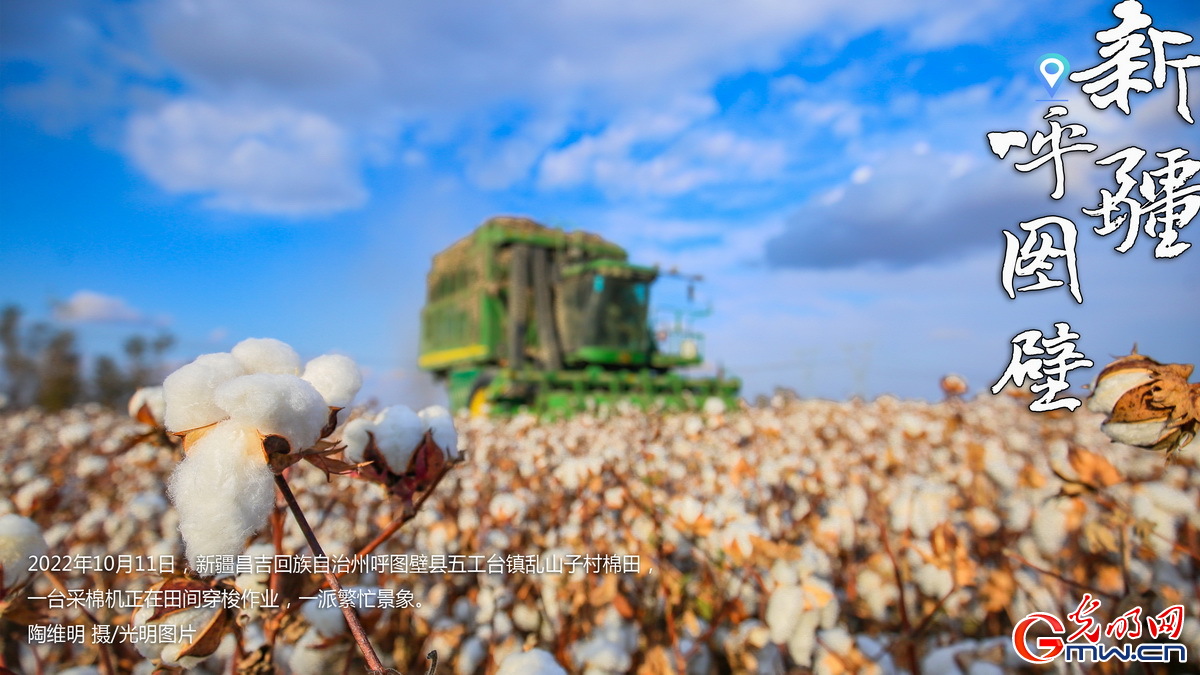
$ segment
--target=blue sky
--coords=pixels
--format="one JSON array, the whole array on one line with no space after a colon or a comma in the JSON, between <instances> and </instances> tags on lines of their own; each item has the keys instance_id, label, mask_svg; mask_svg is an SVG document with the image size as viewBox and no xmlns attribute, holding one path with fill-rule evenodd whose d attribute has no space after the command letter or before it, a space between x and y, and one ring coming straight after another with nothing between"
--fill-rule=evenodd
<instances>
[{"instance_id":1,"label":"blue sky","mask_svg":"<svg viewBox=\"0 0 1200 675\"><path fill-rule=\"evenodd\" d=\"M744 379L749 395L788 385L806 394L839 398L855 393L937 398L940 375L961 372L977 392L991 386L1008 363L1012 335L1066 320L1080 336L1079 348L1099 366L1137 341L1144 353L1172 362L1200 362L1200 249L1158 261L1146 235L1124 255L1079 212L1115 181L1091 160L1133 144L1152 154L1180 146L1200 153L1200 133L1177 114L1174 84L1132 98L1132 115L1092 107L1075 83L1063 83L1057 93L1100 150L1089 158L1068 157L1065 199L1050 201L1048 169L1022 175L987 151L986 132L1045 129L1038 57L1050 51L1065 55L1076 72L1100 63L1095 33L1115 26L1111 1L776 2L419 2L280 0L184 0L159 2L7 1L0 16L0 228L1 302L76 329L91 350L111 350L124 335L168 329L180 337L175 359L227 348L243 337L278 336L308 356L339 350L363 363L378 398L421 403L436 394L415 369L417 322L430 256L494 214L519 213L551 224L596 231L627 247L633 259L706 275L708 357ZM1003 229L1052 213L1077 223L1081 306L1061 288L1007 297L1000 287ZM1145 0L1155 27L1200 35L1194 3ZM1190 104L1200 114L1200 73L1192 73ZM1200 52L1195 44L1171 48L1169 58ZM1095 371L1074 371L1071 384L1085 384ZM1195 226L1179 232L1184 241L1200 240Z\"/></svg>"}]
</instances>

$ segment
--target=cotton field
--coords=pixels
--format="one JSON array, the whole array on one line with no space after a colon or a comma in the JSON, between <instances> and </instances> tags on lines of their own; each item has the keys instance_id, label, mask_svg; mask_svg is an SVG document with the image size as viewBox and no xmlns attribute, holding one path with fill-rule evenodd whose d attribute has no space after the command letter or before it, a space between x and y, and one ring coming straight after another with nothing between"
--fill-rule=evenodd
<instances>
[{"instance_id":1,"label":"cotton field","mask_svg":"<svg viewBox=\"0 0 1200 675\"><path fill-rule=\"evenodd\" d=\"M1136 607L1143 619L1180 604L1185 618L1179 638L1193 662L1200 656L1200 605L1197 600L1200 517L1194 442L1167 461L1164 454L1113 442L1100 428L1106 414L1087 410L1031 414L1023 397L1005 394L930 404L890 398L833 402L778 395L762 406L657 416L632 409L547 423L528 415L506 420L436 418L440 413L346 408L318 446L333 450L281 470L317 541L332 560L364 554L366 562L341 569L342 604L357 604L366 636L385 667L404 673L427 673L435 649L438 673L690 673L1002 673L1029 668L1012 649L1012 626L1033 611L1054 614L1067 623L1087 593L1101 604L1089 616L1104 626ZM241 530L212 529L221 507L195 513L192 503L225 488L183 482L180 442L145 422L163 418L151 398L133 405L143 421L91 406L50 416L30 409L0 416L0 558L4 566L3 665L19 673L151 673L159 663L178 663L196 673L366 673L367 664L329 590L327 574L249 567L226 574L181 576L206 545L180 531L215 537L213 557L312 556L309 542L281 497L256 476L220 499L254 502ZM245 380L206 399L220 408L167 411L167 426L218 425L189 446L188 462L216 438L252 444L228 420L261 428L263 412ZM151 589L217 593L240 602L165 613L134 599ZM292 396L298 411L348 403L335 363L322 390ZM446 451L437 475L412 473L422 428ZM310 445L319 427L301 412L283 422L295 448ZM53 563L82 558L97 562L46 573L29 571L30 559ZM393 470L366 472L372 439ZM167 623L192 634L152 645L134 639L171 636ZM141 568L170 558L174 575ZM274 593L278 607L241 602ZM258 378L270 388L300 387L292 381ZM1122 672L1115 659L1092 670ZM130 567L104 559L132 555ZM409 433L402 451L387 444ZM335 475L357 465L357 475Z\"/></svg>"}]
</instances>

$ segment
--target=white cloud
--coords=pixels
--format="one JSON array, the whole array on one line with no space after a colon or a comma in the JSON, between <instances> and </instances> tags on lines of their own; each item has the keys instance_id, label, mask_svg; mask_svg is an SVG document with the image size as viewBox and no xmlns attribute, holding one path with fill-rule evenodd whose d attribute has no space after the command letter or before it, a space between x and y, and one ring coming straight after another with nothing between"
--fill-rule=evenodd
<instances>
[{"instance_id":1,"label":"white cloud","mask_svg":"<svg viewBox=\"0 0 1200 675\"><path fill-rule=\"evenodd\" d=\"M128 124L127 149L135 164L153 180L170 192L202 194L211 206L237 211L293 216L332 212L360 206L367 200L347 133L324 116L288 108L239 105L220 106L197 100L179 100L151 113L136 114Z\"/></svg>"},{"instance_id":2,"label":"white cloud","mask_svg":"<svg viewBox=\"0 0 1200 675\"><path fill-rule=\"evenodd\" d=\"M133 308L123 299L88 290L80 290L73 294L67 301L57 304L54 309L55 319L72 322L137 322L144 318L142 313Z\"/></svg>"},{"instance_id":3,"label":"white cloud","mask_svg":"<svg viewBox=\"0 0 1200 675\"><path fill-rule=\"evenodd\" d=\"M785 142L774 138L756 138L737 133L712 120L715 107L710 98L684 97L670 106L655 110L642 109L619 118L597 133L585 136L566 146L546 153L537 167L538 186L548 189L595 187L611 197L673 197L711 186L726 187L775 177L787 168L789 156Z\"/></svg>"},{"instance_id":4,"label":"white cloud","mask_svg":"<svg viewBox=\"0 0 1200 675\"><path fill-rule=\"evenodd\" d=\"M368 198L359 176L364 162L403 163L414 149L431 157L447 149L461 162L468 181L486 190L502 190L528 180L541 187L596 187L609 196L669 197L743 178L754 181L777 173L791 156L776 134L755 136L696 124L713 113L706 95L720 76L779 67L802 44L806 55L822 50L834 55L851 38L883 28L939 45L995 33L1006 27L992 17L1008 5L991 1L982 15L957 0L933 0L923 3L761 0L702 3L679 0L589 3L555 0L471 3L468 12L461 5L363 0L352 5L304 0L171 0L114 10L90 4L18 13L33 35L13 40L22 58L47 66L47 79L9 92L48 117L52 107L80 109L93 102L95 118L127 119L125 149L136 165L167 191L203 195L211 207L295 217L353 208ZM850 103L813 101L801 112L804 123L827 123L840 138L852 138L862 133L864 111ZM515 103L527 109L527 118L511 137L500 132L497 111ZM565 148L555 145L581 129L593 132ZM637 144L661 139L666 145L649 150ZM700 111L678 106L680 101L699 101ZM800 138L787 137L786 147L797 148ZM101 62L104 78L93 76Z\"/></svg>"}]
</instances>

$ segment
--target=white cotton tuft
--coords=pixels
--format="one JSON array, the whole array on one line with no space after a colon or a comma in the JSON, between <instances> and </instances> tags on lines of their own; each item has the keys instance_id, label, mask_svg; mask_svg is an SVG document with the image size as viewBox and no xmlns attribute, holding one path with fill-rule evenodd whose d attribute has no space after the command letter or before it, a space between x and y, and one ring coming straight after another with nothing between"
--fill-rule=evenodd
<instances>
[{"instance_id":1,"label":"white cotton tuft","mask_svg":"<svg viewBox=\"0 0 1200 675\"><path fill-rule=\"evenodd\" d=\"M219 424L196 442L169 479L168 491L179 515L179 529L185 541L189 561L195 568L198 556L236 555L241 553L247 539L262 528L275 503L273 474L264 459L260 441L253 429L243 427L232 421L226 421Z\"/></svg>"},{"instance_id":2,"label":"white cotton tuft","mask_svg":"<svg viewBox=\"0 0 1200 675\"><path fill-rule=\"evenodd\" d=\"M161 660L163 666L192 668L208 656L188 656L181 653L194 646L193 640L199 637L216 614L221 610L215 607L194 607L168 613L151 620L155 610L151 605L145 604L137 609L133 616L133 623L135 627L154 623L164 635L168 633L162 627L167 626L177 627L171 634L179 637L176 641L138 641L136 647L140 654L146 658Z\"/></svg>"},{"instance_id":3,"label":"white cotton tuft","mask_svg":"<svg viewBox=\"0 0 1200 675\"><path fill-rule=\"evenodd\" d=\"M302 377L313 385L325 400L329 407L345 408L349 406L362 385L362 374L352 359L343 355L329 354L314 358L306 364Z\"/></svg>"},{"instance_id":4,"label":"white cotton tuft","mask_svg":"<svg viewBox=\"0 0 1200 675\"><path fill-rule=\"evenodd\" d=\"M378 434L374 420L366 417L355 417L342 427L342 443L346 448L346 461L364 461L367 447L367 443L371 443L371 437L367 434Z\"/></svg>"},{"instance_id":5,"label":"white cotton tuft","mask_svg":"<svg viewBox=\"0 0 1200 675\"><path fill-rule=\"evenodd\" d=\"M385 408L377 417L374 431L376 444L388 465L394 473L403 473L408 467L409 462L425 433L425 424L418 414L402 404Z\"/></svg>"},{"instance_id":6,"label":"white cotton tuft","mask_svg":"<svg viewBox=\"0 0 1200 675\"><path fill-rule=\"evenodd\" d=\"M1147 368L1135 368L1110 373L1105 377L1092 383L1092 394L1085 403L1088 410L1108 415L1112 414L1117 401L1128 391L1151 380L1153 375Z\"/></svg>"},{"instance_id":7,"label":"white cotton tuft","mask_svg":"<svg viewBox=\"0 0 1200 675\"><path fill-rule=\"evenodd\" d=\"M713 416L722 414L726 412L726 405L724 401L717 397L708 397L703 404L703 412L707 415Z\"/></svg>"},{"instance_id":8,"label":"white cotton tuft","mask_svg":"<svg viewBox=\"0 0 1200 675\"><path fill-rule=\"evenodd\" d=\"M376 424L373 419L358 417L347 422L341 431L341 440L345 448L345 459L349 462L364 462L365 449L369 442L370 438L368 434L376 434Z\"/></svg>"},{"instance_id":9,"label":"white cotton tuft","mask_svg":"<svg viewBox=\"0 0 1200 675\"><path fill-rule=\"evenodd\" d=\"M214 392L218 386L235 377L243 375L245 371L240 362L229 353L204 354L169 375L163 383L164 406L164 419L167 429L173 432L182 432L212 424L225 418L226 414L214 401Z\"/></svg>"},{"instance_id":10,"label":"white cotton tuft","mask_svg":"<svg viewBox=\"0 0 1200 675\"><path fill-rule=\"evenodd\" d=\"M504 657L501 661L495 675L566 675L566 670L559 664L555 660L551 654L541 649L535 648L525 652L511 653Z\"/></svg>"},{"instance_id":11,"label":"white cotton tuft","mask_svg":"<svg viewBox=\"0 0 1200 675\"><path fill-rule=\"evenodd\" d=\"M771 641L777 643L783 643L795 632L801 616L804 614L804 594L801 588L795 585L790 585L775 589L769 596L766 617L766 622L770 632Z\"/></svg>"},{"instance_id":12,"label":"white cotton tuft","mask_svg":"<svg viewBox=\"0 0 1200 675\"><path fill-rule=\"evenodd\" d=\"M274 338L249 338L235 345L231 351L232 355L240 362L247 373L266 373L300 375L301 360L296 351L286 343Z\"/></svg>"},{"instance_id":13,"label":"white cotton tuft","mask_svg":"<svg viewBox=\"0 0 1200 675\"><path fill-rule=\"evenodd\" d=\"M1056 504L1051 504L1040 512L1032 519L1031 530L1035 542L1040 553L1050 559L1061 555L1067 534L1066 525L1066 515L1063 507Z\"/></svg>"},{"instance_id":14,"label":"white cotton tuft","mask_svg":"<svg viewBox=\"0 0 1200 675\"><path fill-rule=\"evenodd\" d=\"M309 600L302 607L302 614L315 631L325 638L334 638L348 632L348 626L340 606L322 606L318 602Z\"/></svg>"},{"instance_id":15,"label":"white cotton tuft","mask_svg":"<svg viewBox=\"0 0 1200 675\"><path fill-rule=\"evenodd\" d=\"M914 577L918 587L928 598L940 598L950 593L954 586L954 580L950 570L940 568L932 564L923 564L918 567Z\"/></svg>"},{"instance_id":16,"label":"white cotton tuft","mask_svg":"<svg viewBox=\"0 0 1200 675\"><path fill-rule=\"evenodd\" d=\"M473 636L464 641L459 648L454 663L454 675L470 675L478 671L487 658L488 654L488 649L485 643L477 637Z\"/></svg>"},{"instance_id":17,"label":"white cotton tuft","mask_svg":"<svg viewBox=\"0 0 1200 675\"><path fill-rule=\"evenodd\" d=\"M293 647L286 661L289 670L296 675L322 675L332 672L338 672L343 664L351 648L350 643L336 643L326 646L327 638L314 629L308 629Z\"/></svg>"},{"instance_id":18,"label":"white cotton tuft","mask_svg":"<svg viewBox=\"0 0 1200 675\"><path fill-rule=\"evenodd\" d=\"M1166 436L1169 428L1167 418L1130 422L1109 422L1101 425L1101 430L1115 441L1134 446L1148 447L1156 445Z\"/></svg>"},{"instance_id":19,"label":"white cotton tuft","mask_svg":"<svg viewBox=\"0 0 1200 675\"><path fill-rule=\"evenodd\" d=\"M459 455L457 445L457 435L452 417L447 409L441 406L435 405L423 409L418 414L424 425L425 429L431 431L433 440L451 459Z\"/></svg>"},{"instance_id":20,"label":"white cotton tuft","mask_svg":"<svg viewBox=\"0 0 1200 675\"><path fill-rule=\"evenodd\" d=\"M0 566L3 566L3 587L13 588L31 578L34 573L29 571L29 556L38 556L46 554L48 547L42 535L41 529L34 521L16 514L9 513L0 517Z\"/></svg>"},{"instance_id":21,"label":"white cotton tuft","mask_svg":"<svg viewBox=\"0 0 1200 675\"><path fill-rule=\"evenodd\" d=\"M256 373L235 378L221 385L215 393L215 402L238 424L254 428L263 435L276 435L285 438L293 451L311 447L328 421L329 411L324 399L310 383L294 375Z\"/></svg>"},{"instance_id":22,"label":"white cotton tuft","mask_svg":"<svg viewBox=\"0 0 1200 675\"><path fill-rule=\"evenodd\" d=\"M130 399L128 406L129 416L136 418L140 410L145 406L149 411L152 418L159 424L163 423L165 406L164 391L162 386L154 386L138 388Z\"/></svg>"}]
</instances>

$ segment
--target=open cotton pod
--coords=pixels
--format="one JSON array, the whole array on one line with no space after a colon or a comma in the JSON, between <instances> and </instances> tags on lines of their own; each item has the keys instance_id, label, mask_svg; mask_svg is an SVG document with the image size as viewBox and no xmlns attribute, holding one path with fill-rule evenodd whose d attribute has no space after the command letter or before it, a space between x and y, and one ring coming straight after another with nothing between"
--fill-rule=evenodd
<instances>
[{"instance_id":1,"label":"open cotton pod","mask_svg":"<svg viewBox=\"0 0 1200 675\"><path fill-rule=\"evenodd\" d=\"M1093 386L1093 394L1087 403L1090 410L1107 413L1108 417L1100 428L1113 440L1129 445L1166 452L1168 457L1195 437L1200 423L1200 384L1189 384L1188 379L1195 368L1190 364L1163 364L1135 352L1113 362L1101 372Z\"/></svg>"},{"instance_id":2,"label":"open cotton pod","mask_svg":"<svg viewBox=\"0 0 1200 675\"><path fill-rule=\"evenodd\" d=\"M136 646L140 654L163 666L190 668L212 655L218 649L225 634L232 626L232 610L224 607L225 603L201 602L212 592L235 592L221 584L211 584L200 580L176 577L155 584L144 596L165 601L174 598L180 602L153 604L147 601L134 612L132 622L134 627L154 627L154 631L162 639L155 641L139 641ZM197 604L187 605L187 600L195 600Z\"/></svg>"},{"instance_id":3,"label":"open cotton pod","mask_svg":"<svg viewBox=\"0 0 1200 675\"><path fill-rule=\"evenodd\" d=\"M1136 344L1131 354L1119 358L1108 365L1101 371L1091 386L1092 394L1086 402L1086 407L1093 412L1100 412L1107 415L1112 413L1118 399L1131 389L1150 381L1162 365L1152 359L1137 353Z\"/></svg>"}]
</instances>

